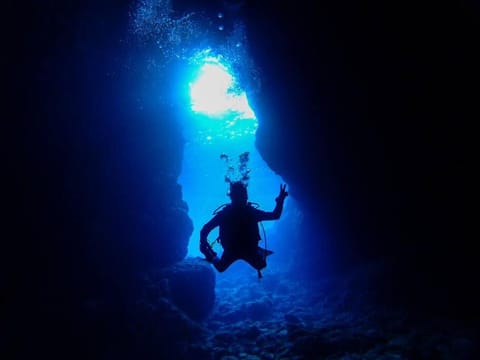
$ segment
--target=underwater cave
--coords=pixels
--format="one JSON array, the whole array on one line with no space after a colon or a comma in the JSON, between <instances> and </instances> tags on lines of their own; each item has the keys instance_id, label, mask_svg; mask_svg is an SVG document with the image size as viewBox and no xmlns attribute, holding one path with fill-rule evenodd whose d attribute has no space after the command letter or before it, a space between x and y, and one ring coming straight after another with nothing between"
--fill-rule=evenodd
<instances>
[{"instance_id":1,"label":"underwater cave","mask_svg":"<svg viewBox=\"0 0 480 360\"><path fill-rule=\"evenodd\" d=\"M28 1L8 12L7 70L5 178L7 221L5 248L2 252L1 317L5 328L0 347L19 359L42 355L51 358L136 359L474 359L478 351L475 279L476 252L469 228L471 189L466 185L473 152L467 151L466 126L478 109L467 82L479 62L473 49L478 9L467 2L459 6L361 3L247 1L125 0L65 3ZM250 201L267 211L273 210L280 184L286 184L288 193L280 220L263 222L260 245L273 251L260 279L250 265L240 260L220 274L199 252L200 229L218 207L228 202L228 184L232 179L246 182ZM220 253L214 232L208 239Z\"/></svg>"}]
</instances>

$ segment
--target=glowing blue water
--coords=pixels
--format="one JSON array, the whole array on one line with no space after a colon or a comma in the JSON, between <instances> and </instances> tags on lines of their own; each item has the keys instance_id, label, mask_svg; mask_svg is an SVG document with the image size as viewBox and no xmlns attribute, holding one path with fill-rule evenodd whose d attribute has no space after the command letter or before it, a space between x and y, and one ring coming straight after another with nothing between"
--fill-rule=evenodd
<instances>
[{"instance_id":1,"label":"glowing blue water","mask_svg":"<svg viewBox=\"0 0 480 360\"><path fill-rule=\"evenodd\" d=\"M255 115L248 102L245 91L235 91L234 84L234 79L225 66L220 62L218 58L207 57L204 64L200 69L197 77L190 85L191 109L197 113L202 113L220 121L225 121L228 116L230 122L240 119L255 119Z\"/></svg>"},{"instance_id":2,"label":"glowing blue water","mask_svg":"<svg viewBox=\"0 0 480 360\"><path fill-rule=\"evenodd\" d=\"M189 84L190 107L192 114L190 127L195 131L193 138L197 141L210 142L224 139L229 141L246 136L254 136L259 125L254 112L250 106L245 92L240 88L222 56L212 57L210 50L206 49L193 56L197 69L192 72L192 78Z\"/></svg>"},{"instance_id":3,"label":"glowing blue water","mask_svg":"<svg viewBox=\"0 0 480 360\"><path fill-rule=\"evenodd\" d=\"M240 154L249 152L249 166L251 178L248 185L249 200L258 204L262 209L270 211L275 207L274 199L278 195L279 185L284 181L269 169L255 148L255 135L258 124L254 111L249 105L246 93L237 86L235 79L221 57L211 57L206 51L203 62L199 62L198 69L189 85L191 114L187 141L185 146L183 166L179 181L182 186L184 200L188 203L190 216L194 224L194 232L190 241L188 251L188 256L202 256L199 251L199 230L212 216L212 212L221 205L229 202L228 193L228 184L224 179L231 166L230 174L233 170L233 180L239 180L241 175L238 170ZM215 240L218 235L218 228L210 234L210 241ZM276 223L265 223L265 230L271 229ZM227 154L230 161L226 162L222 154Z\"/></svg>"}]
</instances>

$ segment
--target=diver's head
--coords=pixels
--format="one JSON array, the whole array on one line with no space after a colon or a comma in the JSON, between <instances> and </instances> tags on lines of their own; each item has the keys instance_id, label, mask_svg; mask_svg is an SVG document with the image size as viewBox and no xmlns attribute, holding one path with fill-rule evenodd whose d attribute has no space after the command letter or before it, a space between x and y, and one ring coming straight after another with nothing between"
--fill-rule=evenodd
<instances>
[{"instance_id":1,"label":"diver's head","mask_svg":"<svg viewBox=\"0 0 480 360\"><path fill-rule=\"evenodd\" d=\"M238 182L234 182L230 183L230 187L229 194L230 198L233 205L243 205L247 204L248 196L247 190L245 185L240 181L236 181Z\"/></svg>"}]
</instances>

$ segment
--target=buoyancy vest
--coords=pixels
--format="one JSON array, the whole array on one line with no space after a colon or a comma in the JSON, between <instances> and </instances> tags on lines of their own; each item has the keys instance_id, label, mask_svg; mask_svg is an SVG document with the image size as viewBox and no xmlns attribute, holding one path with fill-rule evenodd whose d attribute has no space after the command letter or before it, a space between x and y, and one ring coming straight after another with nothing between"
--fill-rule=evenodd
<instances>
[{"instance_id":1,"label":"buoyancy vest","mask_svg":"<svg viewBox=\"0 0 480 360\"><path fill-rule=\"evenodd\" d=\"M225 250L242 251L252 250L256 249L261 238L259 233L257 209L250 203L244 206L237 206L227 205L217 213L220 221L219 230L219 240Z\"/></svg>"}]
</instances>

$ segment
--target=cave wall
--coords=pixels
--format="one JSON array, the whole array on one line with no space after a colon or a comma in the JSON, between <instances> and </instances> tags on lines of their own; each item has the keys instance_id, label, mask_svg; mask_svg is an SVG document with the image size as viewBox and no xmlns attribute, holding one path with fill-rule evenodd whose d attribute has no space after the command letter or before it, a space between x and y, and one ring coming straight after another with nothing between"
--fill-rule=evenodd
<instances>
[{"instance_id":1,"label":"cave wall","mask_svg":"<svg viewBox=\"0 0 480 360\"><path fill-rule=\"evenodd\" d=\"M426 16L427 11L444 14L447 8L419 6L413 11L409 4L395 7L383 6L377 3L336 5L328 3L316 5L302 4L275 6L273 1L249 2L245 12L252 55L262 71L262 89L255 99L255 105L261 122L257 141L259 149L274 169L291 181L293 193L310 208L327 207L326 216L332 211L332 222L338 215L346 221L334 228L349 227L345 236L362 234L362 240L384 249L385 238L392 239L388 247L405 240L402 231L416 232L414 243L436 224L443 223L442 238L457 232L448 223L457 223L459 214L452 210L461 207L464 193L453 193L463 180L457 175L462 172L461 165L453 159L464 153L460 138L464 133L466 116L472 105L456 91L464 72L455 79L446 64L464 65L469 50L464 46L468 39L464 38L457 44L442 35L451 30L441 27L441 22ZM457 32L465 35L469 29L467 24ZM408 20L408 28L401 25Z\"/></svg>"},{"instance_id":2,"label":"cave wall","mask_svg":"<svg viewBox=\"0 0 480 360\"><path fill-rule=\"evenodd\" d=\"M257 146L269 165L289 183L291 193L305 211L299 246L303 255L298 263L312 274L324 275L320 262L327 257L337 264L333 270L344 271L357 265L384 258L391 259L396 275L390 279L403 278L402 284L418 280L420 284L400 290L414 292L413 287L443 288L453 303L474 305L471 288L473 280L471 226L469 174L473 171L469 163L469 119L478 112L474 107L472 77L476 57L469 45L478 29L473 20L479 13L469 3L463 6L405 2L390 5L375 1L361 2L303 2L247 1L243 10L248 33L251 54L261 73L261 89L252 101L260 123L257 135Z\"/></svg>"},{"instance_id":3,"label":"cave wall","mask_svg":"<svg viewBox=\"0 0 480 360\"><path fill-rule=\"evenodd\" d=\"M101 302L120 318L111 317L115 323L121 324L122 307L137 296L138 273L178 262L186 256L188 240L193 228L177 179L180 173L183 150L183 139L173 109L159 102L160 93L168 84L156 82L146 66L149 49L138 49L128 36L130 1L103 1L91 3L28 2L9 9L9 38L5 48L8 92L3 110L6 128L4 146L7 155L3 173L7 190L4 205L7 210L2 239L2 308L13 339L23 339L26 331L42 334L33 340L40 349L53 345L41 342L54 337L60 343L66 339L79 338L86 305Z\"/></svg>"}]
</instances>

